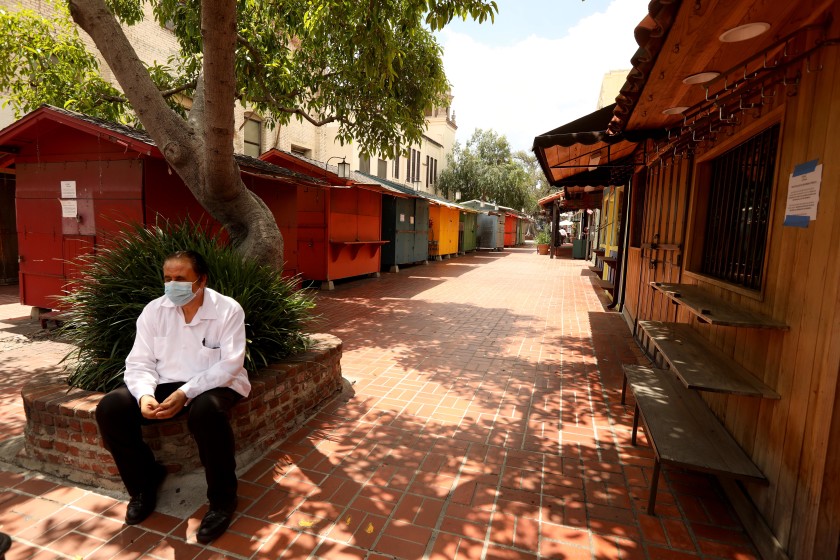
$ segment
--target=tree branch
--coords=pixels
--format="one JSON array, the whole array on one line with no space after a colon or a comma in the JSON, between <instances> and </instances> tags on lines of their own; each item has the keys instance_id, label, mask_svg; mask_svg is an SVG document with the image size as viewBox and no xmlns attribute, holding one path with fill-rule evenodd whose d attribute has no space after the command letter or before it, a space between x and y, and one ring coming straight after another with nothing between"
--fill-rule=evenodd
<instances>
[{"instance_id":1,"label":"tree branch","mask_svg":"<svg viewBox=\"0 0 840 560\"><path fill-rule=\"evenodd\" d=\"M273 107L272 110L274 111L300 115L306 120L315 126L319 127L332 122L344 122L342 117L336 115L319 120L309 115L303 110L299 108L283 107Z\"/></svg>"},{"instance_id":2,"label":"tree branch","mask_svg":"<svg viewBox=\"0 0 840 560\"><path fill-rule=\"evenodd\" d=\"M263 58L260 52L241 34L237 33L236 37L238 42L244 46L251 54L253 59L256 66L259 67L263 65Z\"/></svg>"},{"instance_id":3,"label":"tree branch","mask_svg":"<svg viewBox=\"0 0 840 560\"><path fill-rule=\"evenodd\" d=\"M194 80L188 83L166 90L159 91L165 99L189 89L195 89L198 82ZM129 103L129 100L124 96L103 95L99 97L103 101L117 103Z\"/></svg>"},{"instance_id":4,"label":"tree branch","mask_svg":"<svg viewBox=\"0 0 840 560\"><path fill-rule=\"evenodd\" d=\"M171 163L176 164L194 149L194 142L184 120L170 108L152 80L148 71L140 60L115 17L102 0L69 0L69 7L72 18L91 38L120 84L127 100L131 104L139 119L158 146L174 146Z\"/></svg>"}]
</instances>

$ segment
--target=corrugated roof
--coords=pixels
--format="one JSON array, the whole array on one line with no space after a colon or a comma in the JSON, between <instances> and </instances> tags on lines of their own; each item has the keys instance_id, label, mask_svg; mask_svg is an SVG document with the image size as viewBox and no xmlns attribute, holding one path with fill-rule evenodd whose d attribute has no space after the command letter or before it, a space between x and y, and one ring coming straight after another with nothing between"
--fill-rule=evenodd
<instances>
[{"instance_id":1,"label":"corrugated roof","mask_svg":"<svg viewBox=\"0 0 840 560\"><path fill-rule=\"evenodd\" d=\"M432 203L460 209L467 211L473 211L470 208L466 208L459 204L445 199L436 195L423 191L416 190L401 184L385 179L380 178L363 172L357 172L361 175L372 181L374 181L397 190L404 194L411 196L428 200Z\"/></svg>"}]
</instances>

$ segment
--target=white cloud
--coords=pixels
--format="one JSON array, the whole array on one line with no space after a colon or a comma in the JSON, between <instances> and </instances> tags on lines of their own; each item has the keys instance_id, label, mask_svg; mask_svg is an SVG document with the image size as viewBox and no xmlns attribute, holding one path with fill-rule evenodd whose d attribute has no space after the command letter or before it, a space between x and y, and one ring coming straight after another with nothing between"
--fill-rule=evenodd
<instances>
[{"instance_id":1,"label":"white cloud","mask_svg":"<svg viewBox=\"0 0 840 560\"><path fill-rule=\"evenodd\" d=\"M647 0L614 0L606 10L583 18L565 36L558 38L530 37L517 43L503 47L479 43L467 35L445 29L441 34L446 72L451 83L458 128L458 139L463 145L476 128L492 129L508 138L513 149L530 149L534 137L595 110L603 76L610 71L631 68L630 59L638 47L634 39L633 30L647 13Z\"/></svg>"}]
</instances>

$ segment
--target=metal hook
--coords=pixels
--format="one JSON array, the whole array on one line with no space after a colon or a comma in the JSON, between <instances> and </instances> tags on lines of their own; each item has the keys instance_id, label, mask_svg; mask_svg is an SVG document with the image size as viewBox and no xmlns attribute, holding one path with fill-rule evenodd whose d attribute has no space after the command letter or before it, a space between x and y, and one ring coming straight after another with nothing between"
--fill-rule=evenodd
<instances>
[{"instance_id":1,"label":"metal hook","mask_svg":"<svg viewBox=\"0 0 840 560\"><path fill-rule=\"evenodd\" d=\"M811 58L809 55L806 59L806 70L807 74L812 72L811 65ZM812 71L817 72L818 72L822 70L824 65L820 64L819 68L817 68Z\"/></svg>"},{"instance_id":2,"label":"metal hook","mask_svg":"<svg viewBox=\"0 0 840 560\"><path fill-rule=\"evenodd\" d=\"M777 92L774 88L773 93L772 95L765 95L764 90L765 92L765 87L763 83L761 87L760 97L763 99L775 97Z\"/></svg>"},{"instance_id":3,"label":"metal hook","mask_svg":"<svg viewBox=\"0 0 840 560\"><path fill-rule=\"evenodd\" d=\"M743 105L743 96L739 97L739 111L743 111L747 109L751 109L756 107L756 103L751 103L748 105Z\"/></svg>"},{"instance_id":4,"label":"metal hook","mask_svg":"<svg viewBox=\"0 0 840 560\"><path fill-rule=\"evenodd\" d=\"M696 138L696 130L692 130L692 141L695 142L700 142L704 140L704 137Z\"/></svg>"},{"instance_id":5,"label":"metal hook","mask_svg":"<svg viewBox=\"0 0 840 560\"><path fill-rule=\"evenodd\" d=\"M786 74L783 75L783 86L786 87L789 85L791 85L795 86L799 84L800 78L801 77L798 72L797 75L792 79L795 80L791 83L788 82L788 78Z\"/></svg>"}]
</instances>

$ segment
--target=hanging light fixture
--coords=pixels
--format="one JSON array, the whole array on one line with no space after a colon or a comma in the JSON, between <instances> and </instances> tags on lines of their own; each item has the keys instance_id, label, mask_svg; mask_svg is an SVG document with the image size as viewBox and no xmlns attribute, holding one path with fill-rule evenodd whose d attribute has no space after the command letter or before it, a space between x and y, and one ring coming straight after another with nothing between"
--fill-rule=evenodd
<instances>
[{"instance_id":1,"label":"hanging light fixture","mask_svg":"<svg viewBox=\"0 0 840 560\"><path fill-rule=\"evenodd\" d=\"M347 159L343 156L334 156L327 159L325 163L325 179L329 171L328 166L330 160L341 158L343 160L337 164L337 176L340 178L345 179L349 177L350 173L350 164L345 161Z\"/></svg>"},{"instance_id":2,"label":"hanging light fixture","mask_svg":"<svg viewBox=\"0 0 840 560\"><path fill-rule=\"evenodd\" d=\"M709 82L717 78L721 75L720 72L712 71L705 71L688 76L682 80L684 84L689 85L701 84Z\"/></svg>"},{"instance_id":3,"label":"hanging light fixture","mask_svg":"<svg viewBox=\"0 0 840 560\"><path fill-rule=\"evenodd\" d=\"M725 31L719 36L719 40L726 43L733 42L738 42L748 40L756 37L766 32L771 27L769 23L763 22L751 22Z\"/></svg>"}]
</instances>

